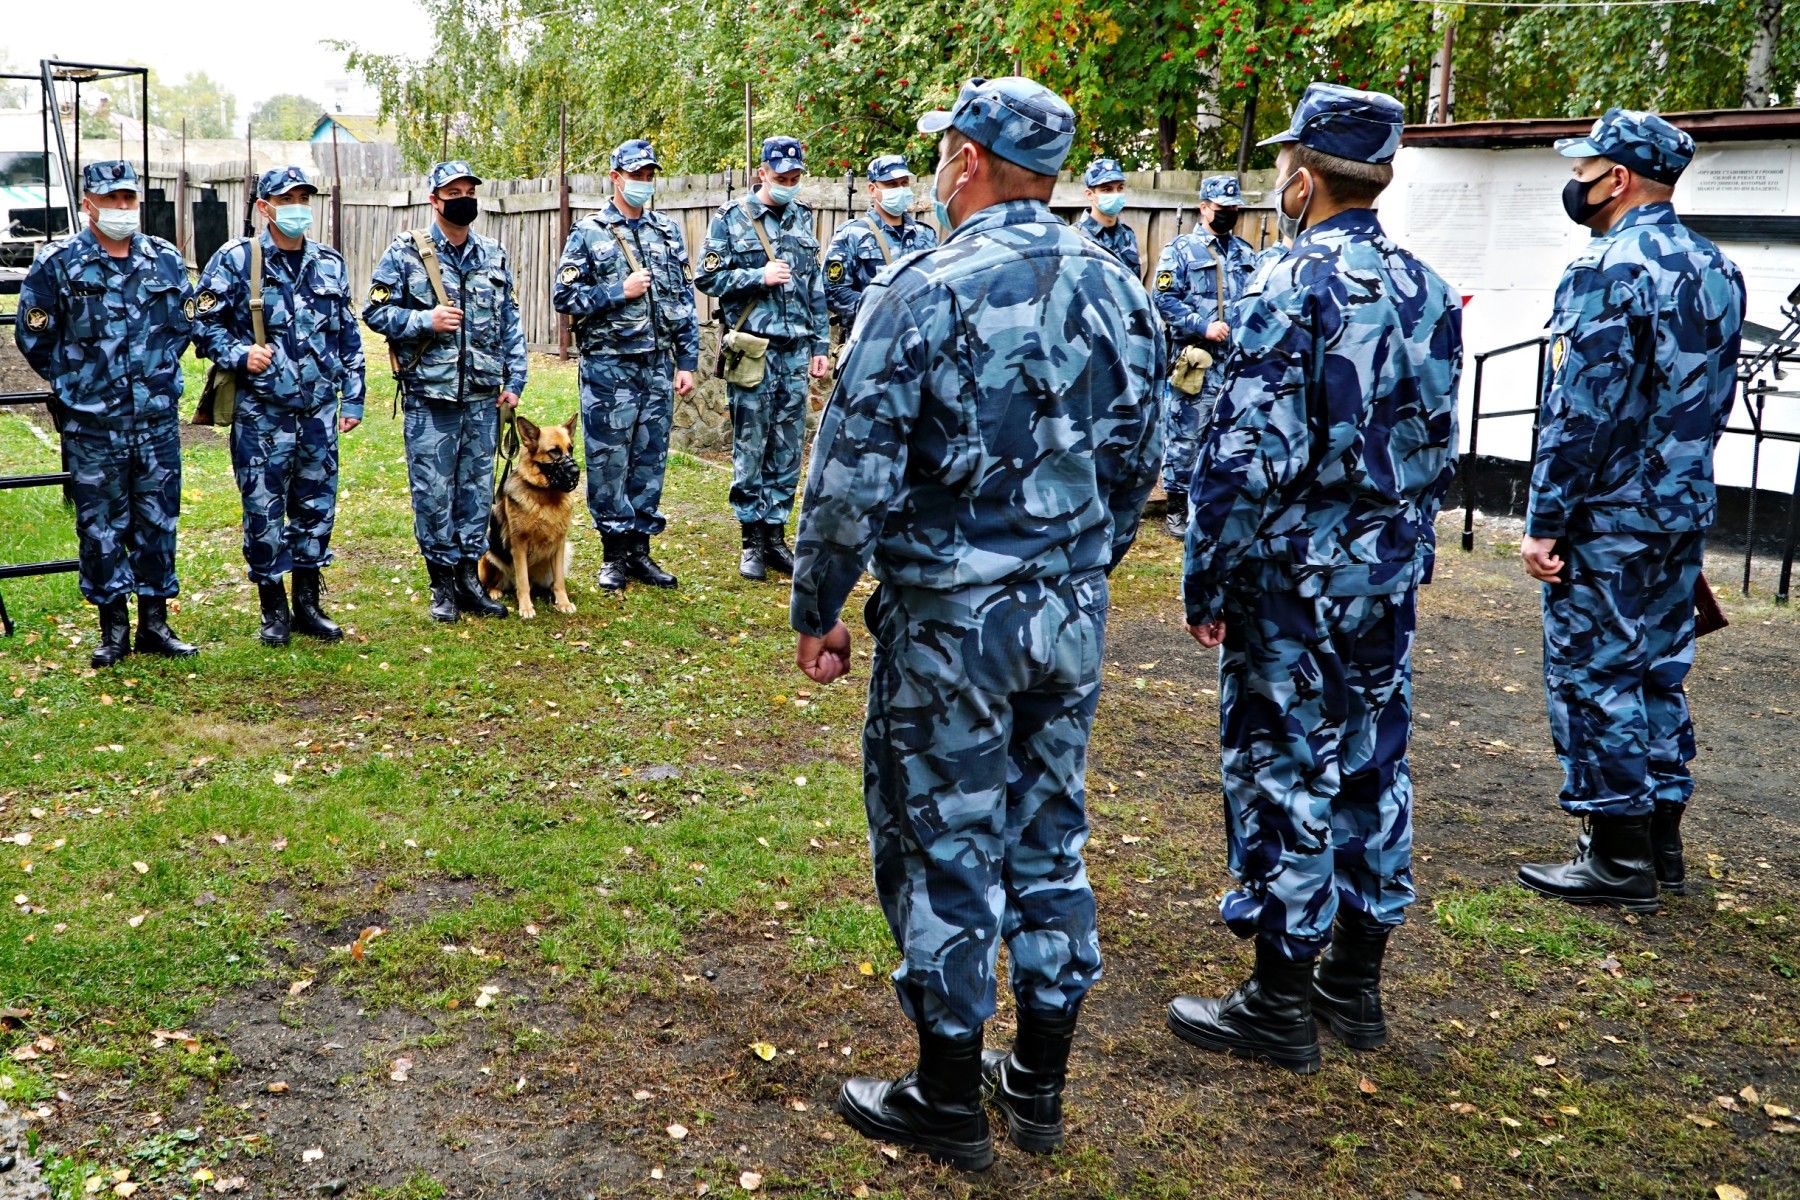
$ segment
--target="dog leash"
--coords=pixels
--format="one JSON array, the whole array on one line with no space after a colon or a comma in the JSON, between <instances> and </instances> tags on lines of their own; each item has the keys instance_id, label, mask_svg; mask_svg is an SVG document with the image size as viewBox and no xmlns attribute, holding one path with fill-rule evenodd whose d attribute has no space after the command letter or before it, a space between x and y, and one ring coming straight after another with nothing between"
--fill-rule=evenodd
<instances>
[{"instance_id":1,"label":"dog leash","mask_svg":"<svg viewBox=\"0 0 1800 1200\"><path fill-rule=\"evenodd\" d=\"M496 492L503 488L508 478L516 455L520 447L520 442L516 426L516 407L500 406L500 446L503 458L502 466L496 488Z\"/></svg>"}]
</instances>

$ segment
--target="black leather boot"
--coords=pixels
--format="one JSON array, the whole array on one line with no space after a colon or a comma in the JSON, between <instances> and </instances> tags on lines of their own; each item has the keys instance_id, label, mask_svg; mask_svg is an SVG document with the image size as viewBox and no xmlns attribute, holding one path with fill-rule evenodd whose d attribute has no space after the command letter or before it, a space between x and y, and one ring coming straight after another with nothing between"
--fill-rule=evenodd
<instances>
[{"instance_id":1,"label":"black leather boot","mask_svg":"<svg viewBox=\"0 0 1800 1200\"><path fill-rule=\"evenodd\" d=\"M933 1159L967 1171L985 1170L993 1162L994 1150L982 1097L982 1036L979 1030L964 1038L941 1037L920 1028L918 1068L891 1082L864 1076L845 1081L838 1098L837 1109L851 1127L868 1138L921 1150Z\"/></svg>"},{"instance_id":2,"label":"black leather boot","mask_svg":"<svg viewBox=\"0 0 1800 1200\"><path fill-rule=\"evenodd\" d=\"M1651 854L1650 815L1625 817L1590 814L1585 845L1578 842L1576 856L1571 862L1526 864L1517 871L1520 883L1534 892L1576 904L1615 906L1638 912L1651 912L1659 908L1658 885Z\"/></svg>"},{"instance_id":3,"label":"black leather boot","mask_svg":"<svg viewBox=\"0 0 1800 1200\"><path fill-rule=\"evenodd\" d=\"M739 573L744 578L755 581L766 580L767 570L765 561L764 526L759 523L741 523L742 539Z\"/></svg>"},{"instance_id":4,"label":"black leather boot","mask_svg":"<svg viewBox=\"0 0 1800 1200\"><path fill-rule=\"evenodd\" d=\"M447 564L434 563L427 560L431 594L430 615L435 621L453 623L459 620L459 612L455 592L455 568Z\"/></svg>"},{"instance_id":5,"label":"black leather boot","mask_svg":"<svg viewBox=\"0 0 1800 1200\"><path fill-rule=\"evenodd\" d=\"M1685 811L1685 804L1658 803L1651 817L1650 832L1654 861L1655 874L1662 891L1677 895L1686 894L1684 846L1680 832L1680 824Z\"/></svg>"},{"instance_id":6,"label":"black leather boot","mask_svg":"<svg viewBox=\"0 0 1800 1200\"><path fill-rule=\"evenodd\" d=\"M1167 504L1165 519L1165 529L1169 536L1177 540L1184 540L1189 520L1188 498L1186 492L1170 490L1166 492Z\"/></svg>"},{"instance_id":7,"label":"black leather boot","mask_svg":"<svg viewBox=\"0 0 1800 1200\"><path fill-rule=\"evenodd\" d=\"M320 569L313 567L294 567L291 576L293 599L293 631L303 635L329 642L341 640L344 636L344 630L321 609L320 597L323 589Z\"/></svg>"},{"instance_id":8,"label":"black leather boot","mask_svg":"<svg viewBox=\"0 0 1800 1200\"><path fill-rule=\"evenodd\" d=\"M596 579L597 585L603 592L614 593L624 590L628 582L626 563L625 535L602 533L602 540L604 560Z\"/></svg>"},{"instance_id":9,"label":"black leather boot","mask_svg":"<svg viewBox=\"0 0 1800 1200\"><path fill-rule=\"evenodd\" d=\"M289 645L292 619L286 591L281 580L257 584L261 613L260 640L266 645L274 647Z\"/></svg>"},{"instance_id":10,"label":"black leather boot","mask_svg":"<svg viewBox=\"0 0 1800 1200\"><path fill-rule=\"evenodd\" d=\"M1065 1013L1046 1013L1020 1007L1018 1033L1011 1053L993 1049L983 1054L983 1093L1005 1116L1011 1142L1024 1151L1041 1154L1052 1153L1064 1144L1065 1136L1062 1114L1062 1095L1066 1079L1068 1058L1078 1020L1078 1008Z\"/></svg>"},{"instance_id":11,"label":"black leather boot","mask_svg":"<svg viewBox=\"0 0 1800 1200\"><path fill-rule=\"evenodd\" d=\"M174 658L188 657L198 654L198 647L180 640L167 624L167 599L139 596L138 608L137 648L139 652Z\"/></svg>"},{"instance_id":12,"label":"black leather boot","mask_svg":"<svg viewBox=\"0 0 1800 1200\"><path fill-rule=\"evenodd\" d=\"M454 569L455 586L454 590L456 607L461 612L479 616L502 618L509 612L504 605L489 598L480 582L478 572L478 559L464 559ZM530 587L527 579L525 586Z\"/></svg>"},{"instance_id":13,"label":"black leather boot","mask_svg":"<svg viewBox=\"0 0 1800 1200\"><path fill-rule=\"evenodd\" d=\"M131 653L129 602L124 596L99 606L100 641L90 657L90 665L97 669L112 666Z\"/></svg>"},{"instance_id":14,"label":"black leather boot","mask_svg":"<svg viewBox=\"0 0 1800 1200\"><path fill-rule=\"evenodd\" d=\"M675 588L678 583L677 577L663 569L651 556L648 535L639 533L628 535L625 564L625 568L629 578L659 588Z\"/></svg>"},{"instance_id":15,"label":"black leather boot","mask_svg":"<svg viewBox=\"0 0 1800 1200\"><path fill-rule=\"evenodd\" d=\"M1332 941L1320 959L1311 985L1314 1015L1321 1017L1340 1042L1354 1049L1374 1049L1388 1042L1388 1033L1381 1004L1380 979L1384 954L1391 929L1364 916L1340 912Z\"/></svg>"},{"instance_id":16,"label":"black leather boot","mask_svg":"<svg viewBox=\"0 0 1800 1200\"><path fill-rule=\"evenodd\" d=\"M791 578L794 568L794 563L791 551L785 540L785 523L776 521L764 523L764 539L765 565L768 570Z\"/></svg>"},{"instance_id":17,"label":"black leather boot","mask_svg":"<svg viewBox=\"0 0 1800 1200\"><path fill-rule=\"evenodd\" d=\"M1287 960L1272 942L1259 938L1256 943L1255 971L1249 980L1221 999L1179 996L1169 1005L1167 1021L1173 1034L1201 1048L1271 1063L1304 1075L1320 1069L1321 1055L1311 1005L1313 962Z\"/></svg>"}]
</instances>

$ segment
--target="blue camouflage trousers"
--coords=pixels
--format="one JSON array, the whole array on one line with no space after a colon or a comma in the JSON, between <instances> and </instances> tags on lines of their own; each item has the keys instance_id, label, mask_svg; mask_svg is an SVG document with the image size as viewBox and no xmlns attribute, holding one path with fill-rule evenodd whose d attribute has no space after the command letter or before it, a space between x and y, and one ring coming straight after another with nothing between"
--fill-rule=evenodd
<instances>
[{"instance_id":1,"label":"blue camouflage trousers","mask_svg":"<svg viewBox=\"0 0 1800 1200\"><path fill-rule=\"evenodd\" d=\"M1702 563L1703 533L1583 534L1560 542L1564 582L1543 587L1545 685L1553 742L1566 774L1559 800L1566 812L1624 816L1649 814L1657 803L1685 805L1694 789L1688 765L1697 752L1684 689L1695 646L1695 590Z\"/></svg>"},{"instance_id":2,"label":"blue camouflage trousers","mask_svg":"<svg viewBox=\"0 0 1800 1200\"><path fill-rule=\"evenodd\" d=\"M1164 456L1162 478L1165 491L1188 492L1200 447L1222 388L1222 373L1218 365L1207 371L1201 394L1188 395L1173 388L1166 378L1160 382L1159 394L1162 398Z\"/></svg>"},{"instance_id":3,"label":"blue camouflage trousers","mask_svg":"<svg viewBox=\"0 0 1800 1200\"><path fill-rule=\"evenodd\" d=\"M404 435L416 539L425 560L442 565L480 558L487 548L487 529L493 489L493 464L500 422L494 396L471 397L466 403L434 404L408 400L404 411Z\"/></svg>"},{"instance_id":4,"label":"blue camouflage trousers","mask_svg":"<svg viewBox=\"0 0 1800 1200\"><path fill-rule=\"evenodd\" d=\"M596 529L605 534L660 534L666 526L660 510L674 405L674 356L665 352L635 355L593 355L581 359L580 382L589 509Z\"/></svg>"},{"instance_id":5,"label":"blue camouflage trousers","mask_svg":"<svg viewBox=\"0 0 1800 1200\"><path fill-rule=\"evenodd\" d=\"M733 478L729 500L740 523L786 523L791 514L798 481L809 391L810 347L803 341L782 350L772 344L766 352L765 376L757 388L747 389L727 384L733 433Z\"/></svg>"},{"instance_id":6,"label":"blue camouflage trousers","mask_svg":"<svg viewBox=\"0 0 1800 1200\"><path fill-rule=\"evenodd\" d=\"M892 979L908 1018L948 1037L978 1029L995 1011L995 970L1001 940L1009 946L1011 985L1019 1005L1046 1012L1067 1012L1099 978L1101 966L1094 901L1081 852L1089 834L1085 811L1085 755L1098 696L1108 598L1104 576L1097 572L1074 578L944 592L881 585L864 608L874 645L864 737L865 795L876 891L903 960Z\"/></svg>"},{"instance_id":7,"label":"blue camouflage trousers","mask_svg":"<svg viewBox=\"0 0 1800 1200\"><path fill-rule=\"evenodd\" d=\"M181 493L181 461L178 424L172 414L167 420L146 428L107 432L65 432L62 438L65 460L71 473L79 544L79 588L89 602L99 606L131 594L166 599L179 594L174 560Z\"/></svg>"},{"instance_id":8,"label":"blue camouflage trousers","mask_svg":"<svg viewBox=\"0 0 1800 1200\"><path fill-rule=\"evenodd\" d=\"M1220 723L1229 866L1238 884L1222 898L1221 913L1235 934L1269 940L1293 961L1313 958L1329 941L1333 919L1342 904L1384 925L1398 925L1415 895L1411 877L1412 784L1407 758L1411 716L1410 653L1414 637L1416 590L1389 596L1307 597L1289 591L1262 592L1228 607L1220 668Z\"/></svg>"},{"instance_id":9,"label":"blue camouflage trousers","mask_svg":"<svg viewBox=\"0 0 1800 1200\"><path fill-rule=\"evenodd\" d=\"M276 582L294 568L322 568L331 562L329 546L335 517L338 474L337 398L331 396L310 408L266 410L251 398L241 398L229 431L233 471L243 504L243 550L250 580L259 584Z\"/></svg>"}]
</instances>

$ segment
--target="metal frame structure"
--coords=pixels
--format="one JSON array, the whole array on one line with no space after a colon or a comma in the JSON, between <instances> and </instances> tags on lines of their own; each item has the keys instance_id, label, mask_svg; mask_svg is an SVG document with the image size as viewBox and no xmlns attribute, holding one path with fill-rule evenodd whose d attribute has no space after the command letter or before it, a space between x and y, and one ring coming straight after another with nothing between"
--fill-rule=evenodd
<instances>
[{"instance_id":1,"label":"metal frame structure","mask_svg":"<svg viewBox=\"0 0 1800 1200\"><path fill-rule=\"evenodd\" d=\"M1535 460L1538 438L1538 415L1541 404L1543 372L1548 343L1547 335L1539 335L1530 339L1476 354L1474 358L1474 371L1469 434L1469 449L1462 458L1460 476L1464 499L1464 515L1461 542L1464 552L1474 549L1474 513L1479 475L1478 450L1480 421L1529 415L1532 419L1531 459ZM1484 413L1481 408L1486 362L1491 359L1533 347L1538 351L1535 378L1539 386L1534 390L1532 407L1512 409L1494 413Z\"/></svg>"},{"instance_id":2,"label":"metal frame structure","mask_svg":"<svg viewBox=\"0 0 1800 1200\"><path fill-rule=\"evenodd\" d=\"M142 166L146 178L149 170L148 68L44 59L37 74L0 74L0 79L38 83L40 90L46 175L45 226L47 238L51 229L48 175L53 166L51 156L52 129L56 148L54 166L62 175L71 236L79 227L78 214L80 191L80 91L82 84L135 76L139 83ZM78 559L65 559L0 565L0 580L71 572L79 569ZM0 491L39 487L67 487L73 481L64 458L63 471L0 477ZM55 404L54 394L47 389L33 392L0 393L0 407ZM72 84L73 156L63 126L55 91L57 82ZM16 629L0 594L0 634L11 637ZM0 314L0 328L16 325L18 314Z\"/></svg>"}]
</instances>

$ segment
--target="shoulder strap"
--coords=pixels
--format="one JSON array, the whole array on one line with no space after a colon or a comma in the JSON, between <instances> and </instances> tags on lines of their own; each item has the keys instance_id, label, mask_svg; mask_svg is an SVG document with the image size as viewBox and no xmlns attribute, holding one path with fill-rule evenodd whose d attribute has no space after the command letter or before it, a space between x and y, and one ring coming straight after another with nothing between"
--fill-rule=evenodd
<instances>
[{"instance_id":1,"label":"shoulder strap","mask_svg":"<svg viewBox=\"0 0 1800 1200\"><path fill-rule=\"evenodd\" d=\"M760 221L751 210L748 197L742 202L743 210L753 230L756 234L768 259L771 263L777 260L773 247Z\"/></svg>"},{"instance_id":2,"label":"shoulder strap","mask_svg":"<svg viewBox=\"0 0 1800 1200\"><path fill-rule=\"evenodd\" d=\"M607 226L618 245L630 270L634 273L642 269L625 238L621 234L617 224L612 224Z\"/></svg>"},{"instance_id":3,"label":"shoulder strap","mask_svg":"<svg viewBox=\"0 0 1800 1200\"><path fill-rule=\"evenodd\" d=\"M264 315L264 294L263 258L260 236L254 235L250 238L249 259L249 303L255 344L262 345L267 343Z\"/></svg>"},{"instance_id":4,"label":"shoulder strap","mask_svg":"<svg viewBox=\"0 0 1800 1200\"><path fill-rule=\"evenodd\" d=\"M878 220L871 217L865 221L873 233L884 262L884 266L891 266L893 258L887 239L880 228Z\"/></svg>"},{"instance_id":5,"label":"shoulder strap","mask_svg":"<svg viewBox=\"0 0 1800 1200\"><path fill-rule=\"evenodd\" d=\"M450 303L443 281L440 264L433 239L427 229L414 229L409 232L416 250L420 256L438 304L448 307Z\"/></svg>"},{"instance_id":6,"label":"shoulder strap","mask_svg":"<svg viewBox=\"0 0 1800 1200\"><path fill-rule=\"evenodd\" d=\"M1223 258L1215 251L1208 247L1215 268L1216 278L1216 297L1218 312L1218 321L1226 322L1225 309L1225 281L1223 265Z\"/></svg>"}]
</instances>

